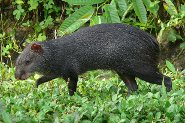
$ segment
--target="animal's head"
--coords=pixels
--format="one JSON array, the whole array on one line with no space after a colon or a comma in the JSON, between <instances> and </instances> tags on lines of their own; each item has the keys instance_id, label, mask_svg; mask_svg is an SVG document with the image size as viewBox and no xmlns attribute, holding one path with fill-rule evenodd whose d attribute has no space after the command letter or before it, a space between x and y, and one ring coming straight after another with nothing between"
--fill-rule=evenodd
<instances>
[{"instance_id":1,"label":"animal's head","mask_svg":"<svg viewBox=\"0 0 185 123\"><path fill-rule=\"evenodd\" d=\"M16 69L15 78L17 79L24 80L28 78L28 77L32 75L32 73L37 72L39 72L42 68L43 63L44 65L44 58L43 56L44 50L42 45L38 43L32 43L34 44L29 44L23 51L19 56L16 61Z\"/></svg>"}]
</instances>

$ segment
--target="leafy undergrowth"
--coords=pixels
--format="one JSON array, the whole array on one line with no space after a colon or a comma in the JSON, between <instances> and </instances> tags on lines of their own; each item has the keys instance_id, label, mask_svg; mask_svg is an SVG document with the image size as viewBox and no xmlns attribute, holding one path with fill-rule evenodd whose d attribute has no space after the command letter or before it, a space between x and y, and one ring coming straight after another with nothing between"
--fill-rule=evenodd
<instances>
[{"instance_id":1,"label":"leafy undergrowth","mask_svg":"<svg viewBox=\"0 0 185 123\"><path fill-rule=\"evenodd\" d=\"M34 78L23 81L18 81L13 77L14 69L6 68L2 68L2 74L0 75L3 79L0 86L0 122L5 122L9 123L14 122L23 122L21 123L30 122L35 123L33 122L77 123L100 123L105 122L112 123L143 122L147 123L152 122L168 122L166 123L175 122L185 122L185 76L177 74L173 76L169 71L164 73L173 78L173 91L166 93L164 87L147 83L141 80L137 79L139 87L138 91L129 96L127 94L127 89L123 83L116 74L108 71L97 71L89 72L81 76L80 75L77 92L74 96L70 97L68 94L67 86L65 82L61 79L56 79L50 82L43 84L37 89L34 88Z\"/></svg>"}]
</instances>

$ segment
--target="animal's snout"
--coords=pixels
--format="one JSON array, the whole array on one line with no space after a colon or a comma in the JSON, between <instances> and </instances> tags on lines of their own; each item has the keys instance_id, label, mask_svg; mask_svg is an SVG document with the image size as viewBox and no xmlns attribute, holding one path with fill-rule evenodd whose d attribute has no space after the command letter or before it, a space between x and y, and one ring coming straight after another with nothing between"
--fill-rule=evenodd
<instances>
[{"instance_id":1,"label":"animal's snout","mask_svg":"<svg viewBox=\"0 0 185 123\"><path fill-rule=\"evenodd\" d=\"M25 77L25 71L19 71L17 70L15 74L15 78L18 80L24 80L25 79L24 75Z\"/></svg>"}]
</instances>

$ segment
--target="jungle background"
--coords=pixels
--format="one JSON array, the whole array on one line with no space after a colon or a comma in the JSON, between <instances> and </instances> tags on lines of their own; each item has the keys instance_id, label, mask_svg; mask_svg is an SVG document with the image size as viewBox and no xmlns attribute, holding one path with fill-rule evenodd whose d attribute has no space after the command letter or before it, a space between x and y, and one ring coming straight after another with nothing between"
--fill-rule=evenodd
<instances>
[{"instance_id":1,"label":"jungle background","mask_svg":"<svg viewBox=\"0 0 185 123\"><path fill-rule=\"evenodd\" d=\"M185 0L0 0L0 87L0 115L0 122L70 122L81 122L88 123L93 122L97 123L106 122L114 123L123 122L185 122L185 68ZM14 74L15 71L14 66L15 60L26 44L36 41L43 41L60 37L73 32L83 27L96 25L102 23L122 23L132 25L146 31L154 36L158 40L161 49L160 64L159 66L161 71L172 78L173 82L173 91L169 93L165 92L164 88L156 85L152 85L138 79L140 87L139 92L129 96L127 96L126 88L117 75L109 71L94 71L86 73L80 77L77 94L73 97L69 97L66 83L61 79L56 79L42 86L37 89L33 89L34 82L38 75L24 81L19 81L15 79Z\"/></svg>"}]
</instances>

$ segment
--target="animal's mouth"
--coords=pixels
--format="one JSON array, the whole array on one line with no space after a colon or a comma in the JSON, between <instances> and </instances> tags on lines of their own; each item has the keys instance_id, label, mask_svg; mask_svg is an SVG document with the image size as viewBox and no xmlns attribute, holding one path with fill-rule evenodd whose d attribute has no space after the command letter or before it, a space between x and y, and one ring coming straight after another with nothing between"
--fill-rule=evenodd
<instances>
[{"instance_id":1,"label":"animal's mouth","mask_svg":"<svg viewBox=\"0 0 185 123\"><path fill-rule=\"evenodd\" d=\"M30 76L27 72L27 74L23 74L20 78L20 80L24 80L28 78Z\"/></svg>"},{"instance_id":2,"label":"animal's mouth","mask_svg":"<svg viewBox=\"0 0 185 123\"><path fill-rule=\"evenodd\" d=\"M31 73L20 72L22 73L19 75L15 74L15 78L19 80L25 80L32 75L31 74Z\"/></svg>"}]
</instances>

